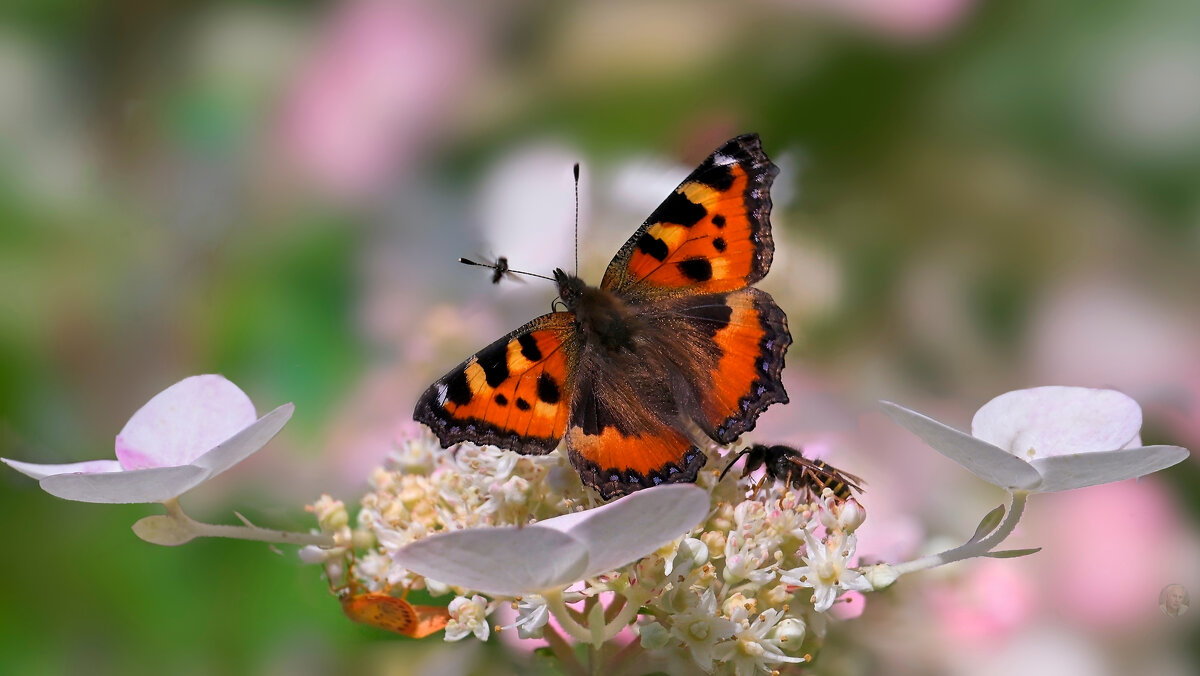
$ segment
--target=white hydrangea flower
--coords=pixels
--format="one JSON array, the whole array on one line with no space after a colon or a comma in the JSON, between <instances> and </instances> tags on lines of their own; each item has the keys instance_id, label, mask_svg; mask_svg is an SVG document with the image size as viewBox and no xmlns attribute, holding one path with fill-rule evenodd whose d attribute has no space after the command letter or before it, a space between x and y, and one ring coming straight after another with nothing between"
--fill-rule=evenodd
<instances>
[{"instance_id":1,"label":"white hydrangea flower","mask_svg":"<svg viewBox=\"0 0 1200 676\"><path fill-rule=\"evenodd\" d=\"M735 676L748 676L773 672L776 665L783 663L802 663L804 658L791 656L784 653L777 639L771 636L774 627L784 615L782 611L774 608L769 608L760 613L753 621L738 631L731 640L718 644L713 651L714 658L732 666Z\"/></svg>"},{"instance_id":2,"label":"white hydrangea flower","mask_svg":"<svg viewBox=\"0 0 1200 676\"><path fill-rule=\"evenodd\" d=\"M687 537L682 540L676 549L675 555L667 559L664 568L664 576L668 577L675 576L686 576L693 570L707 563L709 556L708 547L701 541L693 537Z\"/></svg>"},{"instance_id":3,"label":"white hydrangea flower","mask_svg":"<svg viewBox=\"0 0 1200 676\"><path fill-rule=\"evenodd\" d=\"M975 414L970 435L891 402L881 402L886 413L898 424L912 432L934 448L988 482L1010 490L1045 492L1068 490L1142 476L1174 465L1188 457L1188 450L1177 446L1142 446L1139 432L1142 422L1141 409L1135 401L1118 391L1077 387L1048 386L1009 392L990 400Z\"/></svg>"},{"instance_id":4,"label":"white hydrangea flower","mask_svg":"<svg viewBox=\"0 0 1200 676\"><path fill-rule=\"evenodd\" d=\"M473 633L478 640L486 641L490 634L490 628L486 618L488 611L486 599L479 595L475 595L470 598L458 597L451 601L448 608L450 619L445 629L445 640L449 642L460 640Z\"/></svg>"},{"instance_id":5,"label":"white hydrangea flower","mask_svg":"<svg viewBox=\"0 0 1200 676\"><path fill-rule=\"evenodd\" d=\"M831 506L811 502L782 484L768 484L750 493L734 481L716 482L717 472L702 472L695 485L675 484L645 489L606 504L599 500L560 453L533 458L462 443L452 450L431 449L435 464L428 474L405 475L396 464L376 474L357 522L375 536L375 550L391 560L389 582L402 581L403 588L426 589L435 596L453 591L456 620L449 625L448 640L458 640L481 626L469 619L482 616L485 605L464 606L477 593L486 605L514 598L517 618L509 628L522 637L539 637L553 615L556 632L570 644L604 645L627 627L638 627L641 646L652 663L673 673L720 672L750 673L801 660L784 654L805 642L806 632L820 639L823 617L811 605L795 602L794 588L778 581L779 570L800 566L803 537L820 529L819 514ZM381 558L351 560L346 579L374 577ZM843 530L828 529L833 549L845 544ZM847 527L864 515L853 506L846 513ZM589 610L583 616L568 607L586 599Z\"/></svg>"},{"instance_id":6,"label":"white hydrangea flower","mask_svg":"<svg viewBox=\"0 0 1200 676\"><path fill-rule=\"evenodd\" d=\"M647 555L695 526L708 511L708 494L694 485L672 484L642 490L592 510L563 515L518 528L512 527L471 528L432 535L397 550L394 555L395 564L422 575L434 576L451 585L499 596L514 597L561 589L577 581L613 571Z\"/></svg>"},{"instance_id":7,"label":"white hydrangea flower","mask_svg":"<svg viewBox=\"0 0 1200 676\"><path fill-rule=\"evenodd\" d=\"M519 636L524 639L539 638L543 635L543 629L549 618L549 611L545 598L539 595L530 595L519 600L516 605L518 613L517 620L511 625L504 627L506 629L517 628Z\"/></svg>"},{"instance_id":8,"label":"white hydrangea flower","mask_svg":"<svg viewBox=\"0 0 1200 676\"><path fill-rule=\"evenodd\" d=\"M699 668L710 674L713 669L713 649L717 643L733 636L740 628L738 624L718 614L716 597L713 589L709 588L697 597L694 593L690 595L690 603L686 609L673 615L671 619L671 635L682 642Z\"/></svg>"},{"instance_id":9,"label":"white hydrangea flower","mask_svg":"<svg viewBox=\"0 0 1200 676\"><path fill-rule=\"evenodd\" d=\"M758 586L764 584L775 578L775 561L772 548L766 543L737 531L726 538L724 579L731 583L747 579Z\"/></svg>"},{"instance_id":10,"label":"white hydrangea flower","mask_svg":"<svg viewBox=\"0 0 1200 676\"><path fill-rule=\"evenodd\" d=\"M172 500L228 469L263 447L277 434L293 413L293 404L286 404L257 419L254 406L242 390L220 375L209 374L189 377L157 394L134 414L116 437L116 459L64 464L38 464L0 458L5 463L38 481L45 491L62 499L98 503L148 503Z\"/></svg>"},{"instance_id":11,"label":"white hydrangea flower","mask_svg":"<svg viewBox=\"0 0 1200 676\"><path fill-rule=\"evenodd\" d=\"M813 589L813 607L819 612L824 612L830 608L841 591L855 590L864 592L871 590L871 586L863 575L849 567L849 560L853 557L856 545L856 537L853 533L845 536L842 546L831 548L817 539L810 533L805 533L806 552L803 558L805 565L784 571L780 575L781 580L788 584Z\"/></svg>"}]
</instances>

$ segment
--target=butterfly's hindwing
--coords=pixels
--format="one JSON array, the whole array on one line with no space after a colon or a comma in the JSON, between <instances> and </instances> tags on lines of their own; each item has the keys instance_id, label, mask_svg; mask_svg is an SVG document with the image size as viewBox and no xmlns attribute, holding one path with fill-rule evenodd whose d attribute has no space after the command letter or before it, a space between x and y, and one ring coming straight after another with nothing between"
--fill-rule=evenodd
<instances>
[{"instance_id":1,"label":"butterfly's hindwing","mask_svg":"<svg viewBox=\"0 0 1200 676\"><path fill-rule=\"evenodd\" d=\"M676 396L685 404L684 411L712 439L723 444L731 443L743 433L754 428L756 419L769 405L789 401L781 379L786 350L791 341L784 313L766 292L753 288L747 288L732 293L672 298L645 308L649 321L662 326L659 341L676 346L671 356L689 387L688 396Z\"/></svg>"},{"instance_id":2,"label":"butterfly's hindwing","mask_svg":"<svg viewBox=\"0 0 1200 676\"><path fill-rule=\"evenodd\" d=\"M766 157L757 134L748 134L732 139L712 154L675 189L619 251L606 272L600 288L636 298L682 289L700 293L732 291L757 282L767 273L774 255L769 219L771 204L769 189L779 169Z\"/></svg>"},{"instance_id":3,"label":"butterfly's hindwing","mask_svg":"<svg viewBox=\"0 0 1200 676\"><path fill-rule=\"evenodd\" d=\"M610 499L644 488L666 483L693 482L707 458L686 435L649 412L644 404L643 397L667 396L664 383L642 383L636 386L615 373L608 373L605 381L583 377L565 437L569 459L579 472L583 482L597 489L603 498Z\"/></svg>"},{"instance_id":4,"label":"butterfly's hindwing","mask_svg":"<svg viewBox=\"0 0 1200 676\"><path fill-rule=\"evenodd\" d=\"M430 426L445 447L463 441L494 445L527 454L545 454L557 447L567 424L577 337L572 314L557 312L540 317L493 343L465 361L431 386L418 401L413 418Z\"/></svg>"}]
</instances>

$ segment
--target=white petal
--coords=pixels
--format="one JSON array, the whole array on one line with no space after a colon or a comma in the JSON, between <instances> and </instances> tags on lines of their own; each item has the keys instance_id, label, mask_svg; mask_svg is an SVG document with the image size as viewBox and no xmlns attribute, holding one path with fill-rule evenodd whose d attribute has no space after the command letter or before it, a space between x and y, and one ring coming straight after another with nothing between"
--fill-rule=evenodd
<instances>
[{"instance_id":1,"label":"white petal","mask_svg":"<svg viewBox=\"0 0 1200 676\"><path fill-rule=\"evenodd\" d=\"M177 467L167 467L94 474L78 473L52 475L41 480L40 485L46 492L64 499L84 502L120 504L161 502L177 497L202 482L208 473L205 469L188 465Z\"/></svg>"},{"instance_id":2,"label":"white petal","mask_svg":"<svg viewBox=\"0 0 1200 676\"><path fill-rule=\"evenodd\" d=\"M582 578L587 564L588 549L574 537L556 530L533 525L521 528L476 528L436 534L401 547L393 554L396 564L411 571L449 585L457 586L494 596L520 596L551 589L559 589Z\"/></svg>"},{"instance_id":3,"label":"white petal","mask_svg":"<svg viewBox=\"0 0 1200 676\"><path fill-rule=\"evenodd\" d=\"M131 417L116 439L116 456L126 470L186 465L255 421L255 408L245 393L222 376L209 374L186 378L157 394Z\"/></svg>"},{"instance_id":4,"label":"white petal","mask_svg":"<svg viewBox=\"0 0 1200 676\"><path fill-rule=\"evenodd\" d=\"M1059 455L1114 450L1126 447L1137 435L1142 423L1141 409L1133 399L1117 391L1076 387L1048 386L1010 392L998 396L979 409L972 422L972 434L1025 460Z\"/></svg>"},{"instance_id":5,"label":"white petal","mask_svg":"<svg viewBox=\"0 0 1200 676\"><path fill-rule=\"evenodd\" d=\"M590 577L614 570L648 555L664 545L685 534L705 518L710 508L710 497L708 492L692 484L671 484L640 490L606 505L580 513L587 516L571 524L567 532L586 545L589 553L587 569L583 577ZM564 517L557 517L537 524L543 527Z\"/></svg>"},{"instance_id":6,"label":"white petal","mask_svg":"<svg viewBox=\"0 0 1200 676\"><path fill-rule=\"evenodd\" d=\"M1038 472L1026 462L991 444L954 429L928 417L888 401L880 401L883 409L891 419L920 438L940 453L953 460L993 485L1008 488L1028 488L1036 484L1040 478Z\"/></svg>"},{"instance_id":7,"label":"white petal","mask_svg":"<svg viewBox=\"0 0 1200 676\"><path fill-rule=\"evenodd\" d=\"M0 458L0 462L7 464L23 474L39 480L51 475L70 473L97 473L118 472L123 470L117 460L97 460L63 464L40 464L23 462L4 458Z\"/></svg>"},{"instance_id":8,"label":"white petal","mask_svg":"<svg viewBox=\"0 0 1200 676\"><path fill-rule=\"evenodd\" d=\"M195 460L192 464L208 470L209 474L207 478L211 478L240 462L267 444L282 428L289 420L294 412L294 404L288 403L275 409Z\"/></svg>"},{"instance_id":9,"label":"white petal","mask_svg":"<svg viewBox=\"0 0 1200 676\"><path fill-rule=\"evenodd\" d=\"M1143 476L1174 465L1186 459L1189 454L1188 450L1177 446L1151 446L1102 452L1094 452L1055 456L1034 460L1031 464L1043 475L1042 483L1035 488L1040 492L1050 492L1090 486Z\"/></svg>"}]
</instances>

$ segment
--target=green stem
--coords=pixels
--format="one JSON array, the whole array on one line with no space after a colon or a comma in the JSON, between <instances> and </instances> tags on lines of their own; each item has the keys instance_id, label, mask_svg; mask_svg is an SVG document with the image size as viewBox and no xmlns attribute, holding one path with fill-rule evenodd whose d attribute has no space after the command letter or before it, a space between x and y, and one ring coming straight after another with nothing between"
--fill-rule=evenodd
<instances>
[{"instance_id":1,"label":"green stem","mask_svg":"<svg viewBox=\"0 0 1200 676\"><path fill-rule=\"evenodd\" d=\"M186 527L197 537L216 537L294 545L313 545L321 547L332 547L336 545L332 535L326 534L301 533L260 528L256 526L235 526L211 524L195 521L185 513L177 499L172 499L163 503L167 510L168 517Z\"/></svg>"},{"instance_id":2,"label":"green stem","mask_svg":"<svg viewBox=\"0 0 1200 676\"><path fill-rule=\"evenodd\" d=\"M588 672L579 660L573 649L553 627L548 624L543 627L543 637L551 650L558 659L564 671L572 676L587 676Z\"/></svg>"},{"instance_id":3,"label":"green stem","mask_svg":"<svg viewBox=\"0 0 1200 676\"><path fill-rule=\"evenodd\" d=\"M564 603L561 590L554 590L541 593L549 610L558 621L560 625L573 639L585 643L591 643L591 635L587 628L583 627L572 615Z\"/></svg>"},{"instance_id":4,"label":"green stem","mask_svg":"<svg viewBox=\"0 0 1200 676\"><path fill-rule=\"evenodd\" d=\"M1014 530L1022 515L1029 495L1028 491L1013 491L1011 505L1004 519L992 533L975 542L969 542L956 548L896 565L892 567L897 576L984 555L990 552L1007 538Z\"/></svg>"}]
</instances>

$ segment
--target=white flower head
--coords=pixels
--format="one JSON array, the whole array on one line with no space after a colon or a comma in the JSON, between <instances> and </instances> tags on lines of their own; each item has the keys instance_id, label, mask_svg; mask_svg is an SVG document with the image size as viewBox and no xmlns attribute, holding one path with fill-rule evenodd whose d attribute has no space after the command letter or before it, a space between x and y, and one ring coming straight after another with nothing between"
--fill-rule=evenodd
<instances>
[{"instance_id":1,"label":"white flower head","mask_svg":"<svg viewBox=\"0 0 1200 676\"><path fill-rule=\"evenodd\" d=\"M473 633L478 640L486 641L490 634L490 628L486 618L488 611L486 599L478 595L468 598L459 596L452 600L448 607L450 619L445 628L445 640L449 642L460 640Z\"/></svg>"},{"instance_id":2,"label":"white flower head","mask_svg":"<svg viewBox=\"0 0 1200 676\"><path fill-rule=\"evenodd\" d=\"M1136 401L1117 391L1077 387L1047 386L1005 393L986 403L974 416L971 436L892 402L880 402L889 416L935 449L990 483L1011 490L1046 492L1067 490L1143 476L1177 464L1188 456L1188 450L1177 446L1140 446L1141 410Z\"/></svg>"},{"instance_id":3,"label":"white flower head","mask_svg":"<svg viewBox=\"0 0 1200 676\"><path fill-rule=\"evenodd\" d=\"M841 591L871 591L871 585L862 574L850 568L850 561L853 557L856 546L856 537L853 533L837 539L834 544L841 544L832 549L809 533L805 533L806 552L803 558L805 565L781 572L780 578L784 583L813 589L813 604L816 611L823 612L830 608Z\"/></svg>"},{"instance_id":4,"label":"white flower head","mask_svg":"<svg viewBox=\"0 0 1200 676\"><path fill-rule=\"evenodd\" d=\"M772 547L761 538L736 532L727 537L725 547L725 560L724 577L727 582L736 582L742 580L748 580L757 585L761 585L773 579L775 574L774 568L775 564Z\"/></svg>"},{"instance_id":5,"label":"white flower head","mask_svg":"<svg viewBox=\"0 0 1200 676\"><path fill-rule=\"evenodd\" d=\"M774 627L784 615L779 609L769 608L760 613L754 620L735 634L732 639L716 646L714 653L715 658L732 666L735 676L748 676L772 672L777 663L801 663L805 658L786 655L779 645L779 640L771 635Z\"/></svg>"},{"instance_id":6,"label":"white flower head","mask_svg":"<svg viewBox=\"0 0 1200 676\"><path fill-rule=\"evenodd\" d=\"M707 588L698 598L693 594L688 608L671 616L671 635L681 641L687 648L696 664L705 672L712 673L713 649L717 643L733 636L740 628L738 624L718 614L716 598L712 588Z\"/></svg>"},{"instance_id":7,"label":"white flower head","mask_svg":"<svg viewBox=\"0 0 1200 676\"><path fill-rule=\"evenodd\" d=\"M709 557L708 546L697 538L689 537L682 540L677 548L674 556L667 560L664 569L664 575L668 577L675 576L686 576L693 570L707 563Z\"/></svg>"},{"instance_id":8,"label":"white flower head","mask_svg":"<svg viewBox=\"0 0 1200 676\"><path fill-rule=\"evenodd\" d=\"M39 464L0 459L15 469L38 480L45 491L62 499L98 503L147 503L171 500L225 471L261 448L275 436L293 414L293 404L286 404L257 419L254 407L243 391L222 376L209 374L186 378L156 395L133 415L116 438L116 460L99 460L67 464Z\"/></svg>"},{"instance_id":9,"label":"white flower head","mask_svg":"<svg viewBox=\"0 0 1200 676\"><path fill-rule=\"evenodd\" d=\"M517 620L511 625L504 627L506 629L517 628L519 636L524 639L539 638L543 636L543 629L549 618L549 610L545 599L538 595L530 595L520 599L516 604L518 613Z\"/></svg>"}]
</instances>

